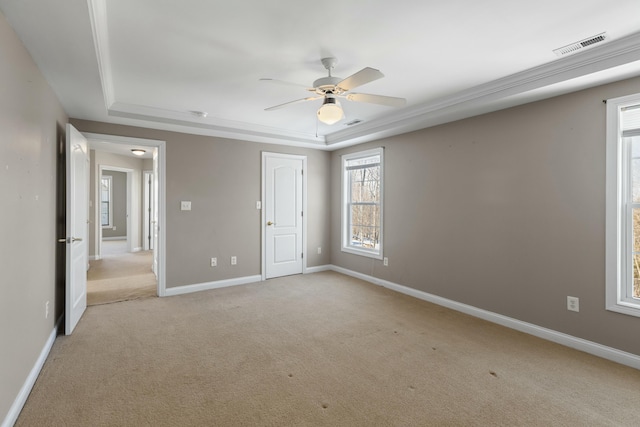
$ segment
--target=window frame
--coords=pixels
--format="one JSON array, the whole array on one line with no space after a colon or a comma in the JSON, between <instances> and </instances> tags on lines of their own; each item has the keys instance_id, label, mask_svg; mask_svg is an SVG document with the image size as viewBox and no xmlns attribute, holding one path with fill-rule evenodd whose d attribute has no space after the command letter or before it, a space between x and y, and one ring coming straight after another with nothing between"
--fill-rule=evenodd
<instances>
[{"instance_id":1,"label":"window frame","mask_svg":"<svg viewBox=\"0 0 640 427\"><path fill-rule=\"evenodd\" d=\"M113 228L113 181L112 176L108 175L101 176L100 189L100 218L102 218L102 205L104 202L102 195L103 190L102 189L103 180L109 180L109 185L108 196L109 200L107 202L109 207L108 218L108 224L106 225L102 224L102 219L100 220L102 229L106 229Z\"/></svg>"},{"instance_id":2,"label":"window frame","mask_svg":"<svg viewBox=\"0 0 640 427\"><path fill-rule=\"evenodd\" d=\"M341 251L347 253L383 260L384 224L384 148L380 147L372 149L341 155L341 171L342 191L341 196L342 206L341 229ZM361 248L350 245L350 235L351 223L350 218L351 192L349 174L347 169L347 165L349 161L370 157L379 156L380 174L379 215L379 242L378 249L373 249Z\"/></svg>"},{"instance_id":3,"label":"window frame","mask_svg":"<svg viewBox=\"0 0 640 427\"><path fill-rule=\"evenodd\" d=\"M630 184L632 155L631 145L626 138L636 135L635 130L623 133L621 112L623 108L640 104L640 94L635 94L618 98L607 100L606 137L606 249L605 271L606 291L606 309L612 311L633 316L640 317L640 299L632 298L633 288L633 273L631 266L633 251L633 212L632 193ZM640 128L636 134L640 135Z\"/></svg>"}]
</instances>

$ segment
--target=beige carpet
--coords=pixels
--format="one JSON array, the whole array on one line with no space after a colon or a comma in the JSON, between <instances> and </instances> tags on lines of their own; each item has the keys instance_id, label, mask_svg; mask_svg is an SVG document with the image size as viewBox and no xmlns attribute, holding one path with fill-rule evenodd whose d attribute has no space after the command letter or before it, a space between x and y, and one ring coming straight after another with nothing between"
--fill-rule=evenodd
<instances>
[{"instance_id":1,"label":"beige carpet","mask_svg":"<svg viewBox=\"0 0 640 427\"><path fill-rule=\"evenodd\" d=\"M166 298L149 298L88 308L72 337L58 337L16 426L427 426L431 425L482 426L636 426L640 425L640 371L629 368L332 272L325 272Z\"/></svg>"},{"instance_id":2,"label":"beige carpet","mask_svg":"<svg viewBox=\"0 0 640 427\"><path fill-rule=\"evenodd\" d=\"M151 269L153 254L152 250L139 252L107 256L99 260L90 261L90 268L87 274L87 305L95 305L141 298L157 295L157 284L155 276Z\"/></svg>"}]
</instances>

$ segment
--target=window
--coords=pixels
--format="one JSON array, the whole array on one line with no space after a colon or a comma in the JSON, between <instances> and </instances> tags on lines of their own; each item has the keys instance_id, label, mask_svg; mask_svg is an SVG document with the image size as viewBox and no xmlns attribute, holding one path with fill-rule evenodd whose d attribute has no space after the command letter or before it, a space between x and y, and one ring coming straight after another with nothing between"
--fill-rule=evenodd
<instances>
[{"instance_id":1,"label":"window","mask_svg":"<svg viewBox=\"0 0 640 427\"><path fill-rule=\"evenodd\" d=\"M382 259L383 221L383 149L380 148L342 156L343 185L342 244L342 251L375 258Z\"/></svg>"},{"instance_id":2,"label":"window","mask_svg":"<svg viewBox=\"0 0 640 427\"><path fill-rule=\"evenodd\" d=\"M610 310L640 317L640 94L607 100L606 193L606 308Z\"/></svg>"},{"instance_id":3,"label":"window","mask_svg":"<svg viewBox=\"0 0 640 427\"><path fill-rule=\"evenodd\" d=\"M113 212L112 201L112 176L103 176L101 180L100 204L100 208L101 222L102 227L112 227Z\"/></svg>"}]
</instances>

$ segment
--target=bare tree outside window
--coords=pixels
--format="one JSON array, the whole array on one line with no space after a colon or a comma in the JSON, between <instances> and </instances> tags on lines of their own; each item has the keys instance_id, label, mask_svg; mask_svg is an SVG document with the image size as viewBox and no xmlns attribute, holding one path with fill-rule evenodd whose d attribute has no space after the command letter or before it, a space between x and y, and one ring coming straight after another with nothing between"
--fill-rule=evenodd
<instances>
[{"instance_id":1,"label":"bare tree outside window","mask_svg":"<svg viewBox=\"0 0 640 427\"><path fill-rule=\"evenodd\" d=\"M366 152L361 156L355 155L351 158L347 158L343 163L344 170L345 200L345 218L343 247L377 256L381 253L382 208L381 204L382 194L382 160L381 149Z\"/></svg>"}]
</instances>

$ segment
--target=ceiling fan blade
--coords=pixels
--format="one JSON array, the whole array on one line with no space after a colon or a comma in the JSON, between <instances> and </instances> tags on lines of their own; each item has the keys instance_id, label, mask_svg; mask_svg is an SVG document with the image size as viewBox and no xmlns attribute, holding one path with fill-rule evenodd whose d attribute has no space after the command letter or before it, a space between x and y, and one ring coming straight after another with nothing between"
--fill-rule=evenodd
<instances>
[{"instance_id":1,"label":"ceiling fan blade","mask_svg":"<svg viewBox=\"0 0 640 427\"><path fill-rule=\"evenodd\" d=\"M348 91L352 89L370 82L384 77L384 76L379 70L367 67L346 78L336 85L345 91Z\"/></svg>"},{"instance_id":2,"label":"ceiling fan blade","mask_svg":"<svg viewBox=\"0 0 640 427\"><path fill-rule=\"evenodd\" d=\"M278 109L294 104L303 102L308 101L316 100L322 98L322 96L318 96L314 97L309 97L296 100L270 107L265 109L265 111L270 111Z\"/></svg>"},{"instance_id":3,"label":"ceiling fan blade","mask_svg":"<svg viewBox=\"0 0 640 427\"><path fill-rule=\"evenodd\" d=\"M393 107L401 107L406 105L406 99L404 98L377 95L357 93L350 93L345 96L347 100L358 102L370 103Z\"/></svg>"},{"instance_id":4,"label":"ceiling fan blade","mask_svg":"<svg viewBox=\"0 0 640 427\"><path fill-rule=\"evenodd\" d=\"M267 78L260 78L259 81L262 81L275 83L288 86L292 86L304 88L306 90L311 91L315 91L315 88L310 88L307 86L301 84L290 82L285 81L277 79Z\"/></svg>"}]
</instances>

